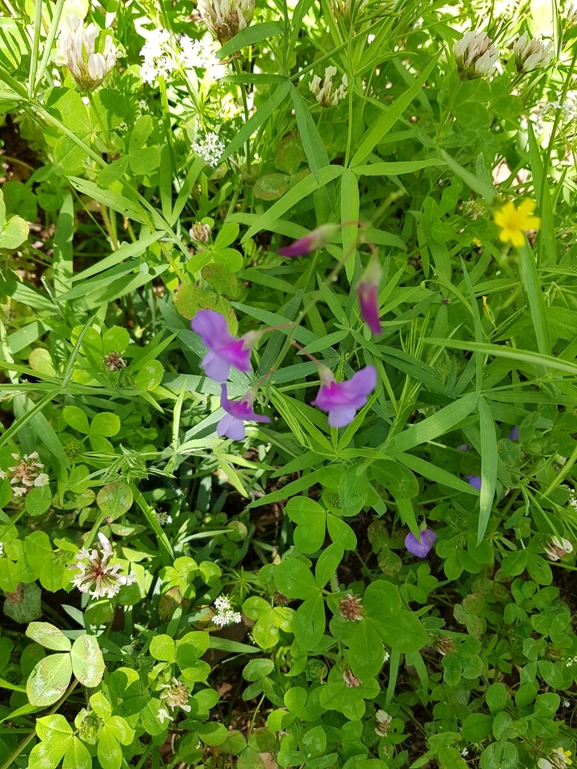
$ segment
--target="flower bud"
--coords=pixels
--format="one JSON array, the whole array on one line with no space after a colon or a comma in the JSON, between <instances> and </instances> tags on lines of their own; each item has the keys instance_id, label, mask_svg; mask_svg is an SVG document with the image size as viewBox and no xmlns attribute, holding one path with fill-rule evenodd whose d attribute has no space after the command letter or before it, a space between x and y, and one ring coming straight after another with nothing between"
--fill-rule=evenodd
<instances>
[{"instance_id":1,"label":"flower bud","mask_svg":"<svg viewBox=\"0 0 577 769\"><path fill-rule=\"evenodd\" d=\"M354 675L350 669L343 670L343 678L345 685L349 688L357 688L362 685L362 681Z\"/></svg>"},{"instance_id":2,"label":"flower bud","mask_svg":"<svg viewBox=\"0 0 577 769\"><path fill-rule=\"evenodd\" d=\"M309 84L309 88L311 92L315 97L318 103L325 107L335 106L347 96L348 81L346 74L342 74L341 84L336 87L333 83L333 79L338 72L335 66L330 66L325 69L324 81L323 82L317 74Z\"/></svg>"},{"instance_id":3,"label":"flower bud","mask_svg":"<svg viewBox=\"0 0 577 769\"><path fill-rule=\"evenodd\" d=\"M540 39L532 39L530 40L527 33L523 33L517 40L514 45L514 51L516 67L519 73L527 73L539 68L546 67L551 61L553 57L552 42L545 44Z\"/></svg>"},{"instance_id":4,"label":"flower bud","mask_svg":"<svg viewBox=\"0 0 577 769\"><path fill-rule=\"evenodd\" d=\"M383 710L378 710L375 716L376 723L375 730L376 734L380 736L386 736L392 722L392 716Z\"/></svg>"},{"instance_id":5,"label":"flower bud","mask_svg":"<svg viewBox=\"0 0 577 769\"><path fill-rule=\"evenodd\" d=\"M490 75L494 71L499 54L498 50L489 37L480 32L471 31L464 34L462 38L454 45L453 50L460 76L464 80Z\"/></svg>"},{"instance_id":6,"label":"flower bud","mask_svg":"<svg viewBox=\"0 0 577 769\"><path fill-rule=\"evenodd\" d=\"M290 246L278 249L278 255L288 257L295 257L308 254L318 249L323 248L333 239L341 226L333 223L328 223L319 226L298 240L293 242Z\"/></svg>"},{"instance_id":7,"label":"flower bud","mask_svg":"<svg viewBox=\"0 0 577 769\"><path fill-rule=\"evenodd\" d=\"M361 599L351 594L347 594L339 603L339 614L345 619L351 621L361 621L363 618L362 603Z\"/></svg>"},{"instance_id":8,"label":"flower bud","mask_svg":"<svg viewBox=\"0 0 577 769\"><path fill-rule=\"evenodd\" d=\"M378 257L375 252L371 258L368 266L361 277L357 290L362 317L369 327L372 333L376 334L380 334L382 330L379 314L378 299L378 290L382 276L382 269Z\"/></svg>"},{"instance_id":9,"label":"flower bud","mask_svg":"<svg viewBox=\"0 0 577 769\"><path fill-rule=\"evenodd\" d=\"M210 225L202 222L196 222L189 231L190 236L193 241L197 243L206 244L209 242L210 237L211 233L211 229Z\"/></svg>"},{"instance_id":10,"label":"flower bud","mask_svg":"<svg viewBox=\"0 0 577 769\"><path fill-rule=\"evenodd\" d=\"M108 34L105 38L102 51L96 51L100 30L96 24L92 23L85 27L82 20L74 14L66 16L66 28L61 31L59 39L59 62L67 66L80 88L85 91L93 89L99 85L110 71L115 68L116 60L120 55L120 51Z\"/></svg>"}]
</instances>

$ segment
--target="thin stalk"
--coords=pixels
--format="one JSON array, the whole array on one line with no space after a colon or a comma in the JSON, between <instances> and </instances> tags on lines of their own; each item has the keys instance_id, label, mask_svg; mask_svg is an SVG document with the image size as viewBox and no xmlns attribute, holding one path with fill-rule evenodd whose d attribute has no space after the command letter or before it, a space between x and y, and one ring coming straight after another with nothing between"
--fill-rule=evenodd
<instances>
[{"instance_id":1,"label":"thin stalk","mask_svg":"<svg viewBox=\"0 0 577 769\"><path fill-rule=\"evenodd\" d=\"M40 35L42 18L42 0L35 0L35 14L33 34L33 41L29 75L28 84L28 95L32 96L34 91L34 87L36 80L40 39Z\"/></svg>"},{"instance_id":2,"label":"thin stalk","mask_svg":"<svg viewBox=\"0 0 577 769\"><path fill-rule=\"evenodd\" d=\"M57 33L62 12L64 6L65 0L58 0L56 4L47 37L44 46L44 51L36 74L36 78L32 88L31 96L34 96L38 85L41 81L46 71L52 50L53 44Z\"/></svg>"}]
</instances>

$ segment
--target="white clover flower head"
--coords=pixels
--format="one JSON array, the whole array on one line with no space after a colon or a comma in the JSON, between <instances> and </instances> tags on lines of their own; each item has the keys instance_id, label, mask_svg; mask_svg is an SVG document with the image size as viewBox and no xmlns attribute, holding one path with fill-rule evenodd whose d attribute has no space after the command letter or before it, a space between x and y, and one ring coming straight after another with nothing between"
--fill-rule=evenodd
<instances>
[{"instance_id":1,"label":"white clover flower head","mask_svg":"<svg viewBox=\"0 0 577 769\"><path fill-rule=\"evenodd\" d=\"M565 708L567 708L571 707L571 704L569 700L564 700L563 704Z\"/></svg>"},{"instance_id":2,"label":"white clover flower head","mask_svg":"<svg viewBox=\"0 0 577 769\"><path fill-rule=\"evenodd\" d=\"M160 699L165 701L165 704L172 710L178 707L187 712L190 712L191 706L187 704L190 697L190 689L183 683L173 676L170 683L161 685L162 691L160 695Z\"/></svg>"},{"instance_id":3,"label":"white clover flower head","mask_svg":"<svg viewBox=\"0 0 577 769\"><path fill-rule=\"evenodd\" d=\"M214 607L217 613L213 616L212 620L215 626L222 627L238 624L242 621L242 617L240 613L233 610L231 602L228 596L223 595L216 598L214 602Z\"/></svg>"},{"instance_id":4,"label":"white clover flower head","mask_svg":"<svg viewBox=\"0 0 577 769\"><path fill-rule=\"evenodd\" d=\"M553 536L545 548L545 552L550 561L556 561L573 552L573 546L571 542L565 538L560 539L556 536Z\"/></svg>"},{"instance_id":5,"label":"white clover flower head","mask_svg":"<svg viewBox=\"0 0 577 769\"><path fill-rule=\"evenodd\" d=\"M214 167L218 166L226 145L222 139L214 132L209 132L202 138L196 141L192 142L192 149L197 156L202 158L209 166Z\"/></svg>"},{"instance_id":6,"label":"white clover flower head","mask_svg":"<svg viewBox=\"0 0 577 769\"><path fill-rule=\"evenodd\" d=\"M143 59L141 66L141 77L143 82L153 85L159 77L164 78L176 70L179 65L179 60L173 46L173 41L170 32L162 28L158 28L151 31L147 32L147 39L139 54Z\"/></svg>"},{"instance_id":7,"label":"white clover flower head","mask_svg":"<svg viewBox=\"0 0 577 769\"><path fill-rule=\"evenodd\" d=\"M392 722L392 716L383 710L378 710L375 715L376 724L375 729L375 733L380 736L386 736Z\"/></svg>"},{"instance_id":8,"label":"white clover flower head","mask_svg":"<svg viewBox=\"0 0 577 769\"><path fill-rule=\"evenodd\" d=\"M95 598L112 598L117 595L122 586L132 584L136 579L136 573L125 575L119 573L122 567L120 563L112 565L109 562L113 555L112 545L105 535L99 532L98 537L100 543L97 547L90 550L83 548L79 551L76 557L76 562L69 566L69 570L76 570L80 572L73 578L73 584L81 591Z\"/></svg>"},{"instance_id":9,"label":"white clover flower head","mask_svg":"<svg viewBox=\"0 0 577 769\"><path fill-rule=\"evenodd\" d=\"M488 36L481 32L469 31L454 45L453 51L461 78L466 79L491 75L495 69L499 55L499 51Z\"/></svg>"},{"instance_id":10,"label":"white clover flower head","mask_svg":"<svg viewBox=\"0 0 577 769\"><path fill-rule=\"evenodd\" d=\"M198 0L198 10L207 27L217 38L222 45L241 31L246 28L253 14L255 6L255 0Z\"/></svg>"},{"instance_id":11,"label":"white clover flower head","mask_svg":"<svg viewBox=\"0 0 577 769\"><path fill-rule=\"evenodd\" d=\"M525 73L533 71L539 68L548 66L553 57L553 47L550 41L545 44L539 39L530 39L526 32L516 40L513 48L517 70L520 73Z\"/></svg>"},{"instance_id":12,"label":"white clover flower head","mask_svg":"<svg viewBox=\"0 0 577 769\"><path fill-rule=\"evenodd\" d=\"M58 59L61 64L66 65L82 90L90 90L98 86L115 66L117 59L121 53L114 43L113 39L107 34L101 51L97 51L97 43L101 30L94 22L85 27L83 22L75 13L67 14L64 27L61 31L58 42Z\"/></svg>"},{"instance_id":13,"label":"white clover flower head","mask_svg":"<svg viewBox=\"0 0 577 769\"><path fill-rule=\"evenodd\" d=\"M17 497L25 496L33 487L45 486L49 484L50 479L47 473L38 472L44 468L44 464L37 461L39 457L38 452L34 451L29 455L25 454L21 456L17 453L12 453L13 460L16 460L16 464L8 468L8 471L0 471L0 479L9 478L12 486L14 495Z\"/></svg>"},{"instance_id":14,"label":"white clover flower head","mask_svg":"<svg viewBox=\"0 0 577 769\"><path fill-rule=\"evenodd\" d=\"M334 86L333 79L337 74L337 67L330 66L325 69L324 78L323 82L318 75L315 75L309 84L309 88L311 92L315 97L318 103L325 107L335 106L347 96L348 80L346 74L342 74L341 85Z\"/></svg>"}]
</instances>

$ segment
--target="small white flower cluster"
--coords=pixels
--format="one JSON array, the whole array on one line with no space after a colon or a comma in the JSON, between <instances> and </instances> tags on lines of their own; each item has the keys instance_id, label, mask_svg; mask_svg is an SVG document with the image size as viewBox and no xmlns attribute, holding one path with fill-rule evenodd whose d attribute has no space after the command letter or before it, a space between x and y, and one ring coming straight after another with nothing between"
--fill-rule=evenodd
<instances>
[{"instance_id":1,"label":"small white flower cluster","mask_svg":"<svg viewBox=\"0 0 577 769\"><path fill-rule=\"evenodd\" d=\"M190 697L190 691L187 686L176 678L174 676L169 684L162 684L160 688L164 689L160 695L160 699L173 711L178 707L187 712L191 712L191 706L187 704ZM160 707L157 716L162 725L165 720L174 721L173 717L165 707Z\"/></svg>"},{"instance_id":2,"label":"small white flower cluster","mask_svg":"<svg viewBox=\"0 0 577 769\"><path fill-rule=\"evenodd\" d=\"M139 54L144 60L141 66L141 77L144 82L152 84L160 77L165 77L177 69L179 64L177 56L170 46L172 40L171 35L166 29L158 28L150 32L146 41Z\"/></svg>"},{"instance_id":3,"label":"small white flower cluster","mask_svg":"<svg viewBox=\"0 0 577 769\"><path fill-rule=\"evenodd\" d=\"M325 107L336 106L342 100L346 98L347 94L348 81L346 74L342 74L341 84L337 86L334 85L333 80L337 73L337 67L330 66L325 69L324 78L324 82L317 74L309 84L309 88L311 92L315 97L318 103Z\"/></svg>"},{"instance_id":4,"label":"small white flower cluster","mask_svg":"<svg viewBox=\"0 0 577 769\"><path fill-rule=\"evenodd\" d=\"M538 68L548 66L553 57L553 50L551 41L545 44L539 39L530 39L526 32L517 39L514 45L514 51L516 66L519 73L525 73L533 71Z\"/></svg>"},{"instance_id":5,"label":"small white flower cluster","mask_svg":"<svg viewBox=\"0 0 577 769\"><path fill-rule=\"evenodd\" d=\"M121 55L120 49L116 47L111 36L106 34L102 51L97 51L97 40L100 35L101 30L94 22L85 27L83 22L76 14L72 13L65 18L65 28L61 31L58 42L59 52L59 61L67 66L79 86L84 90L90 90L99 85L110 71L115 67L117 58Z\"/></svg>"},{"instance_id":6,"label":"small white flower cluster","mask_svg":"<svg viewBox=\"0 0 577 769\"><path fill-rule=\"evenodd\" d=\"M12 457L16 460L16 464L8 468L8 472L0 470L0 479L10 478L10 482L13 487L14 495L18 497L26 495L33 487L40 487L48 485L50 480L48 474L37 472L44 468L44 464L37 461L39 456L36 451L28 455L21 456L17 453L12 453Z\"/></svg>"},{"instance_id":7,"label":"small white flower cluster","mask_svg":"<svg viewBox=\"0 0 577 769\"><path fill-rule=\"evenodd\" d=\"M241 614L233 610L230 599L226 596L222 595L215 599L214 606L217 612L213 618L213 623L217 626L222 628L230 625L239 624L242 620Z\"/></svg>"},{"instance_id":8,"label":"small white flower cluster","mask_svg":"<svg viewBox=\"0 0 577 769\"><path fill-rule=\"evenodd\" d=\"M144 82L152 84L160 77L165 78L180 67L188 70L195 69L205 69L212 80L216 80L226 75L226 68L216 56L217 46L213 40L194 40L184 34L177 38L165 29L159 28L146 33L147 39L140 52L143 62L141 66L141 77Z\"/></svg>"},{"instance_id":9,"label":"small white flower cluster","mask_svg":"<svg viewBox=\"0 0 577 769\"><path fill-rule=\"evenodd\" d=\"M460 75L465 79L490 75L496 67L499 51L488 36L481 32L469 31L454 45L453 49Z\"/></svg>"},{"instance_id":10,"label":"small white flower cluster","mask_svg":"<svg viewBox=\"0 0 577 769\"><path fill-rule=\"evenodd\" d=\"M172 517L168 514L164 512L160 512L156 511L155 514L158 523L162 526L168 525L172 523Z\"/></svg>"},{"instance_id":11,"label":"small white flower cluster","mask_svg":"<svg viewBox=\"0 0 577 769\"><path fill-rule=\"evenodd\" d=\"M569 658L567 659L565 663L567 667L571 667L576 664L577 664L577 656L573 656L575 657Z\"/></svg>"},{"instance_id":12,"label":"small white flower cluster","mask_svg":"<svg viewBox=\"0 0 577 769\"><path fill-rule=\"evenodd\" d=\"M207 164L214 168L218 165L226 146L222 139L214 132L209 132L202 139L192 142L192 149L197 156L202 158Z\"/></svg>"},{"instance_id":13,"label":"small white flower cluster","mask_svg":"<svg viewBox=\"0 0 577 769\"><path fill-rule=\"evenodd\" d=\"M83 548L78 552L75 563L68 567L71 570L76 570L80 572L72 579L74 585L81 591L95 598L113 598L120 590L121 586L132 584L136 579L136 574L132 573L126 575L118 574L121 568L120 564L111 565L109 562L113 555L112 545L105 535L99 532L98 537L100 545L90 550Z\"/></svg>"},{"instance_id":14,"label":"small white flower cluster","mask_svg":"<svg viewBox=\"0 0 577 769\"><path fill-rule=\"evenodd\" d=\"M226 66L221 63L216 54L218 47L214 40L194 40L183 34L179 40L180 46L182 51L181 56L182 65L186 69L205 69L213 80L217 80L221 78L226 74L227 70Z\"/></svg>"},{"instance_id":15,"label":"small white flower cluster","mask_svg":"<svg viewBox=\"0 0 577 769\"><path fill-rule=\"evenodd\" d=\"M461 756L463 757L467 757L469 753L468 747L467 749L465 746L461 752Z\"/></svg>"},{"instance_id":16,"label":"small white flower cluster","mask_svg":"<svg viewBox=\"0 0 577 769\"><path fill-rule=\"evenodd\" d=\"M562 120L565 124L574 122L577 118L577 100L576 96L571 94L562 103L558 100L550 102L544 102L539 105L537 111L534 113L533 118L537 131L540 132L544 129L544 121L552 121L555 119L557 110L563 110ZM573 506L577 508L577 501ZM576 496L573 496L574 501Z\"/></svg>"},{"instance_id":17,"label":"small white flower cluster","mask_svg":"<svg viewBox=\"0 0 577 769\"><path fill-rule=\"evenodd\" d=\"M388 662L390 658L390 654L386 649L384 653L384 657L383 664L384 664Z\"/></svg>"}]
</instances>

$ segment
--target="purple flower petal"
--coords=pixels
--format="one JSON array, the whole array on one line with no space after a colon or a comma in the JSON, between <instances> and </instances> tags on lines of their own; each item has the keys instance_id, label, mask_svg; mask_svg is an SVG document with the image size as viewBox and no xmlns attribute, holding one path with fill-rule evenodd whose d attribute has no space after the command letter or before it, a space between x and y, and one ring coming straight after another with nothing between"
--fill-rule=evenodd
<instances>
[{"instance_id":1,"label":"purple flower petal","mask_svg":"<svg viewBox=\"0 0 577 769\"><path fill-rule=\"evenodd\" d=\"M377 375L376 369L372 366L368 366L355 373L350 380L342 382L332 380L322 384L316 398L311 405L316 406L321 409L329 412L329 425L336 427L343 427L350 423L353 419L356 411L362 408L366 404L368 394L376 387Z\"/></svg>"},{"instance_id":2,"label":"purple flower petal","mask_svg":"<svg viewBox=\"0 0 577 769\"><path fill-rule=\"evenodd\" d=\"M227 413L222 417L217 426L217 435L220 437L227 437L233 440L243 440L246 436L246 432L244 423L242 419L237 419L232 415Z\"/></svg>"},{"instance_id":3,"label":"purple flower petal","mask_svg":"<svg viewBox=\"0 0 577 769\"><path fill-rule=\"evenodd\" d=\"M514 426L511 430L509 436L508 435L509 440L514 441L518 441L519 439L519 430L518 426Z\"/></svg>"},{"instance_id":4,"label":"purple flower petal","mask_svg":"<svg viewBox=\"0 0 577 769\"><path fill-rule=\"evenodd\" d=\"M295 241L289 246L278 249L277 253L281 256L292 258L308 254L314 249L314 238L313 233L309 233L309 234Z\"/></svg>"},{"instance_id":5,"label":"purple flower petal","mask_svg":"<svg viewBox=\"0 0 577 769\"><path fill-rule=\"evenodd\" d=\"M369 327L373 334L380 334L382 330L377 299L377 285L360 282L358 288L358 295L361 312L362 317Z\"/></svg>"},{"instance_id":6,"label":"purple flower petal","mask_svg":"<svg viewBox=\"0 0 577 769\"><path fill-rule=\"evenodd\" d=\"M433 547L438 538L437 534L433 530L427 529L420 532L420 542L411 531L405 538L405 545L408 552L420 558L425 558Z\"/></svg>"},{"instance_id":7,"label":"purple flower petal","mask_svg":"<svg viewBox=\"0 0 577 769\"><path fill-rule=\"evenodd\" d=\"M209 351L201 363L206 375L219 383L227 380L232 366L246 373L250 370L250 342L245 338L238 339L232 336L229 331L226 320L220 313L210 310L200 310L191 321L191 328L199 335Z\"/></svg>"},{"instance_id":8,"label":"purple flower petal","mask_svg":"<svg viewBox=\"0 0 577 769\"><path fill-rule=\"evenodd\" d=\"M476 476L468 474L467 473L465 477L466 477L470 485L479 490L481 489L482 482L482 478L480 476Z\"/></svg>"}]
</instances>

